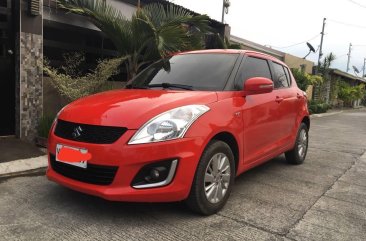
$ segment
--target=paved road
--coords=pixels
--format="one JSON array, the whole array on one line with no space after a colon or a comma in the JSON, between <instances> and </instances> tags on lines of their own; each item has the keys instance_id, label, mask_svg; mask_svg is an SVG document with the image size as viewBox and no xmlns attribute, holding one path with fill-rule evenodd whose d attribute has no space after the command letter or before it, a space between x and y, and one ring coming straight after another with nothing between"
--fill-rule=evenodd
<instances>
[{"instance_id":1,"label":"paved road","mask_svg":"<svg viewBox=\"0 0 366 241\"><path fill-rule=\"evenodd\" d=\"M366 240L366 154L361 158L366 149L366 109L331 116L312 119L310 148L306 162L300 166L287 165L281 156L237 178L233 193L224 209L216 215L205 217L194 215L181 204L130 204L109 202L72 191L47 181L44 176L14 178L0 182L0 228L1 240L158 240L312 240Z\"/></svg>"}]
</instances>

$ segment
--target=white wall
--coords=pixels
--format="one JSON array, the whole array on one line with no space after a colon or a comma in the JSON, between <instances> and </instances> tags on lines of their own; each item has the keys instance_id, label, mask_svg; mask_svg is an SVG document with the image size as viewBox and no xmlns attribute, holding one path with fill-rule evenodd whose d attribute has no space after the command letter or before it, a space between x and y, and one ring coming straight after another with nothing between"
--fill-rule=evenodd
<instances>
[{"instance_id":1,"label":"white wall","mask_svg":"<svg viewBox=\"0 0 366 241\"><path fill-rule=\"evenodd\" d=\"M57 9L48 7L46 2L43 7L43 14L45 20L49 20L62 23L69 24L80 27L96 30L98 30L98 28L88 21L82 16L79 16L75 14L64 14L64 12ZM136 7L120 0L107 0L108 3L117 8L121 11L123 15L130 19L135 11L136 11Z\"/></svg>"},{"instance_id":2,"label":"white wall","mask_svg":"<svg viewBox=\"0 0 366 241\"><path fill-rule=\"evenodd\" d=\"M131 5L120 0L107 0L108 3L117 8L121 11L123 15L130 19L135 12L136 10L136 6Z\"/></svg>"}]
</instances>

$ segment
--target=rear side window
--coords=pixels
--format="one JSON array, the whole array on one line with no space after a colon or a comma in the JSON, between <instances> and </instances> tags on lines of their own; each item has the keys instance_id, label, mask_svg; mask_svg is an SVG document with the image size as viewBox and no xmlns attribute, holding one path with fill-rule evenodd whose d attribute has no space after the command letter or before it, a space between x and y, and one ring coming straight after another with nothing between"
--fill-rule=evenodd
<instances>
[{"instance_id":1,"label":"rear side window","mask_svg":"<svg viewBox=\"0 0 366 241\"><path fill-rule=\"evenodd\" d=\"M267 60L253 57L249 57L245 59L244 63L240 68L237 79L237 86L235 86L239 89L242 89L243 87L244 82L248 79L254 77L264 77L270 79L272 79L271 73L269 67Z\"/></svg>"},{"instance_id":2,"label":"rear side window","mask_svg":"<svg viewBox=\"0 0 366 241\"><path fill-rule=\"evenodd\" d=\"M284 67L288 82L289 86L291 86L291 81L292 83L291 79L291 75L288 68L286 67Z\"/></svg>"},{"instance_id":3,"label":"rear side window","mask_svg":"<svg viewBox=\"0 0 366 241\"><path fill-rule=\"evenodd\" d=\"M280 88L284 88L289 87L289 84L287 79L287 75L285 72L285 68L280 64L276 64L278 63L273 62L274 72L275 77L274 80L274 88L276 89Z\"/></svg>"}]
</instances>

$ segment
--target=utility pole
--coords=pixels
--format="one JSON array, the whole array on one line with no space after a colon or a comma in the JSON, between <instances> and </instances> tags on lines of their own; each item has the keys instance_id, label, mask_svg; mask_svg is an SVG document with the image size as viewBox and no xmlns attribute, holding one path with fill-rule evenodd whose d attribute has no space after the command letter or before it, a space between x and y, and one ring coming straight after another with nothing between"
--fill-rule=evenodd
<instances>
[{"instance_id":1,"label":"utility pole","mask_svg":"<svg viewBox=\"0 0 366 241\"><path fill-rule=\"evenodd\" d=\"M222 21L220 22L224 23L225 7L225 0L223 0L222 13Z\"/></svg>"},{"instance_id":2,"label":"utility pole","mask_svg":"<svg viewBox=\"0 0 366 241\"><path fill-rule=\"evenodd\" d=\"M347 72L351 69L349 67L351 55L352 47L352 43L350 43L349 46L348 59L347 63L347 67L346 72Z\"/></svg>"},{"instance_id":3,"label":"utility pole","mask_svg":"<svg viewBox=\"0 0 366 241\"><path fill-rule=\"evenodd\" d=\"M316 74L317 74L320 68L320 61L322 57L323 54L322 49L323 45L324 33L325 35L324 31L326 22L326 18L324 18L323 21L321 36L321 40L319 50L318 65L317 69L316 70Z\"/></svg>"},{"instance_id":4,"label":"utility pole","mask_svg":"<svg viewBox=\"0 0 366 241\"><path fill-rule=\"evenodd\" d=\"M366 62L366 58L364 58L363 72L362 77L363 78L365 78L365 74Z\"/></svg>"},{"instance_id":5,"label":"utility pole","mask_svg":"<svg viewBox=\"0 0 366 241\"><path fill-rule=\"evenodd\" d=\"M224 17L225 13L228 14L228 10L230 6L231 5L230 0L223 0L222 13L222 18L221 22L224 23Z\"/></svg>"}]
</instances>

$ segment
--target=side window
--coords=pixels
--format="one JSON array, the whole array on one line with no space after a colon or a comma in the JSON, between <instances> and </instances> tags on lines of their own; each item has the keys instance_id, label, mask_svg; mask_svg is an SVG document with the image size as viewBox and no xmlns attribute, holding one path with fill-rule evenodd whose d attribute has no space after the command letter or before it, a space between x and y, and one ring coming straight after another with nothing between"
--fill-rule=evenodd
<instances>
[{"instance_id":1,"label":"side window","mask_svg":"<svg viewBox=\"0 0 366 241\"><path fill-rule=\"evenodd\" d=\"M290 87L292 82L291 79L291 75L289 69L286 67L284 67L286 74L288 82L288 84Z\"/></svg>"},{"instance_id":2,"label":"side window","mask_svg":"<svg viewBox=\"0 0 366 241\"><path fill-rule=\"evenodd\" d=\"M253 57L249 57L245 59L244 64L240 67L239 72L237 78L237 88L242 89L244 82L248 79L254 77L264 77L270 79L272 79L271 73L269 67L267 60Z\"/></svg>"},{"instance_id":3,"label":"side window","mask_svg":"<svg viewBox=\"0 0 366 241\"><path fill-rule=\"evenodd\" d=\"M275 89L280 88L284 88L289 87L288 81L287 80L287 76L286 74L283 66L274 62L273 61L274 73L275 76L274 81L274 87Z\"/></svg>"}]
</instances>

